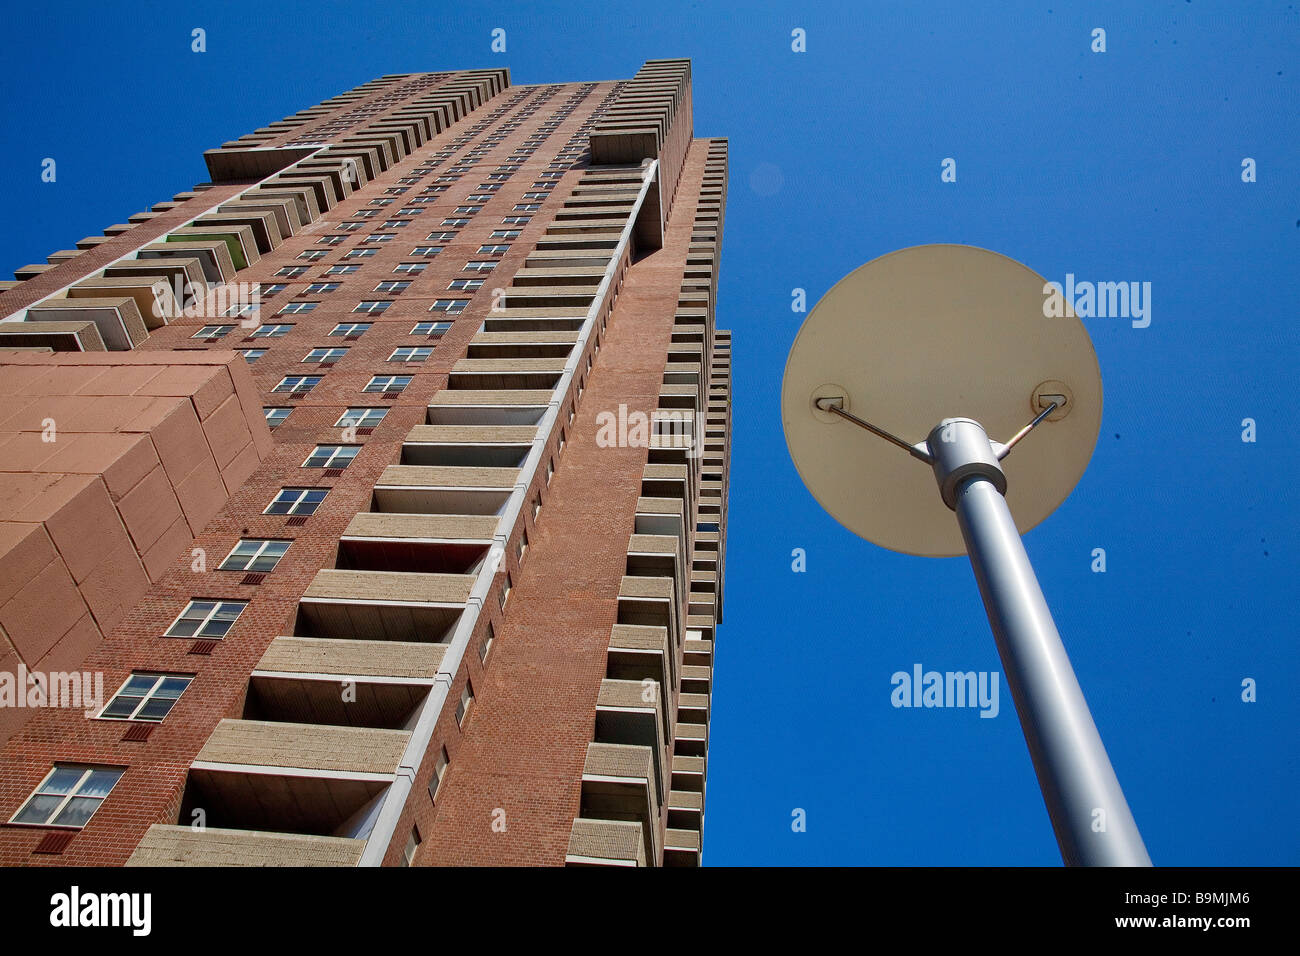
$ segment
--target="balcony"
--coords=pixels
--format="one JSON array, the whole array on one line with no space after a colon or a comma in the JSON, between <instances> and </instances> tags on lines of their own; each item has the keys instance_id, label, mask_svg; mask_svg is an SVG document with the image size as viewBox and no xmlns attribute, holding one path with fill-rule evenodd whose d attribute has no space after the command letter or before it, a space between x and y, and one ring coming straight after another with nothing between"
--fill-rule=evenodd
<instances>
[{"instance_id":1,"label":"balcony","mask_svg":"<svg viewBox=\"0 0 1300 956\"><path fill-rule=\"evenodd\" d=\"M258 253L267 254L280 245L283 239L274 215L269 212L256 212L251 211L232 212L222 211L205 213L191 222L191 227L217 232L222 232L231 227L247 227L251 232ZM256 260L250 257L249 264Z\"/></svg>"},{"instance_id":2,"label":"balcony","mask_svg":"<svg viewBox=\"0 0 1300 956\"><path fill-rule=\"evenodd\" d=\"M474 580L472 575L391 572L356 570L322 569L305 592L299 604L299 622L295 632L304 636L344 639L445 643L464 609Z\"/></svg>"},{"instance_id":3,"label":"balcony","mask_svg":"<svg viewBox=\"0 0 1300 956\"><path fill-rule=\"evenodd\" d=\"M553 390L558 384L568 359L561 357L525 359L462 359L456 362L449 375L449 387L457 389L526 389Z\"/></svg>"},{"instance_id":4,"label":"balcony","mask_svg":"<svg viewBox=\"0 0 1300 956\"><path fill-rule=\"evenodd\" d=\"M627 575L622 578L618 598L618 614L617 623L666 628L675 646L681 641L682 630L677 598L672 577L640 577Z\"/></svg>"},{"instance_id":5,"label":"balcony","mask_svg":"<svg viewBox=\"0 0 1300 956\"><path fill-rule=\"evenodd\" d=\"M629 821L576 818L573 823L565 861L567 866L618 866L643 867L648 865L641 823Z\"/></svg>"},{"instance_id":6,"label":"balcony","mask_svg":"<svg viewBox=\"0 0 1300 956\"><path fill-rule=\"evenodd\" d=\"M154 329L164 326L170 319L178 314L180 309L169 283L156 275L150 276L124 276L108 277L102 275L84 279L66 290L67 301L79 299L92 299L97 301L126 297L132 299L137 312L148 329Z\"/></svg>"},{"instance_id":7,"label":"balcony","mask_svg":"<svg viewBox=\"0 0 1300 956\"><path fill-rule=\"evenodd\" d=\"M538 431L535 426L416 425L410 430L402 448L402 464L435 467L490 468L521 468L527 456Z\"/></svg>"},{"instance_id":8,"label":"balcony","mask_svg":"<svg viewBox=\"0 0 1300 956\"><path fill-rule=\"evenodd\" d=\"M474 573L490 548L499 520L495 515L469 515L413 514L362 512L355 516L340 539L338 567L364 570L459 574Z\"/></svg>"},{"instance_id":9,"label":"balcony","mask_svg":"<svg viewBox=\"0 0 1300 956\"><path fill-rule=\"evenodd\" d=\"M440 391L429 403L427 413L427 422L431 425L467 425L476 426L493 425L538 426L545 414L553 393L543 390L448 390Z\"/></svg>"},{"instance_id":10,"label":"balcony","mask_svg":"<svg viewBox=\"0 0 1300 956\"><path fill-rule=\"evenodd\" d=\"M169 240L144 247L137 251L137 260L179 258L184 259L193 258L199 261L206 281L213 286L234 280L236 270L229 246L224 239L196 239L187 241Z\"/></svg>"},{"instance_id":11,"label":"balcony","mask_svg":"<svg viewBox=\"0 0 1300 956\"><path fill-rule=\"evenodd\" d=\"M670 828L665 831L664 866L685 866L690 867L699 866L701 862L701 847L700 832L696 830Z\"/></svg>"},{"instance_id":12,"label":"balcony","mask_svg":"<svg viewBox=\"0 0 1300 956\"><path fill-rule=\"evenodd\" d=\"M498 515L503 510L518 480L519 468L436 467L412 465L393 465L386 467L374 489L374 504L378 510L388 513L417 513L471 515Z\"/></svg>"},{"instance_id":13,"label":"balcony","mask_svg":"<svg viewBox=\"0 0 1300 956\"><path fill-rule=\"evenodd\" d=\"M699 792L674 790L669 794L667 827L674 829L701 831L703 823L703 793Z\"/></svg>"},{"instance_id":14,"label":"balcony","mask_svg":"<svg viewBox=\"0 0 1300 956\"><path fill-rule=\"evenodd\" d=\"M424 682L432 682L445 654L445 646L419 642L373 641L282 636L272 641L253 671L255 676L306 677L323 676L339 680L356 677L381 677Z\"/></svg>"},{"instance_id":15,"label":"balcony","mask_svg":"<svg viewBox=\"0 0 1300 956\"><path fill-rule=\"evenodd\" d=\"M574 348L580 333L576 330L557 330L551 331L516 332L480 332L472 339L467 351L467 358L509 359L514 358L567 358Z\"/></svg>"},{"instance_id":16,"label":"balcony","mask_svg":"<svg viewBox=\"0 0 1300 956\"><path fill-rule=\"evenodd\" d=\"M581 817L585 819L616 820L639 823L645 859L656 862L660 856L659 842L661 793L655 770L652 749L645 746L593 742L588 745L583 771L581 789Z\"/></svg>"},{"instance_id":17,"label":"balcony","mask_svg":"<svg viewBox=\"0 0 1300 956\"><path fill-rule=\"evenodd\" d=\"M215 867L345 867L359 865L366 840L321 836L213 828L197 829L193 827L157 824L151 826L126 863L128 867L206 866Z\"/></svg>"},{"instance_id":18,"label":"balcony","mask_svg":"<svg viewBox=\"0 0 1300 956\"><path fill-rule=\"evenodd\" d=\"M26 349L57 352L101 352L106 350L98 326L89 320L47 321L7 322L0 323L0 349Z\"/></svg>"},{"instance_id":19,"label":"balcony","mask_svg":"<svg viewBox=\"0 0 1300 956\"><path fill-rule=\"evenodd\" d=\"M662 687L675 687L675 657L669 644L667 628L659 627L615 624L612 629L607 655L607 676L612 679L638 682L645 679L652 679Z\"/></svg>"},{"instance_id":20,"label":"balcony","mask_svg":"<svg viewBox=\"0 0 1300 956\"><path fill-rule=\"evenodd\" d=\"M420 707L434 684L433 678L400 678L383 675L314 675L264 671L259 669L251 675L242 718L251 721L409 731ZM363 644L383 642L351 642Z\"/></svg>"},{"instance_id":21,"label":"balcony","mask_svg":"<svg viewBox=\"0 0 1300 956\"><path fill-rule=\"evenodd\" d=\"M207 827L356 838L365 837L384 791L391 783L411 735L407 731L307 724L223 719L191 764L180 820L192 820L197 809L203 811Z\"/></svg>"}]
</instances>

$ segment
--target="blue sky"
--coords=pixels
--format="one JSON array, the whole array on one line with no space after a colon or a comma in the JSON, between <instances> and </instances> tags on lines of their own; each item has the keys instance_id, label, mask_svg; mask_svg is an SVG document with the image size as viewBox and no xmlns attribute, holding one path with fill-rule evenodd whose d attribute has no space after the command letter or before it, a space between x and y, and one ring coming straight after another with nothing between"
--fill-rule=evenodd
<instances>
[{"instance_id":1,"label":"blue sky","mask_svg":"<svg viewBox=\"0 0 1300 956\"><path fill-rule=\"evenodd\" d=\"M1152 324L1140 330L1119 319L1088 319L1106 386L1105 418L1093 463L1069 500L1025 541L1154 862L1166 865L1300 864L1296 819L1299 650L1293 598L1297 535L1294 368L1300 289L1300 11L1291 3L1204 2L971 4L963 2L768 4L561 4L317 3L45 4L12 8L1 41L0 173L12 217L29 228L0 234L5 271L44 257L206 177L201 151L384 73L507 65L520 84L630 77L647 57L692 57L696 135L729 137L731 162L718 323L734 330L733 434L726 612L717 647L705 844L707 864L1055 864L1060 860L1005 684L999 717L980 720L975 710L891 708L890 677L897 670L1001 670L967 562L898 556L851 537L801 487L786 451L778 413L782 367L802 317L790 311L791 289L806 288L810 304L856 265L898 248L925 242L974 243L1020 260L1047 277L1152 282ZM42 158L58 160L58 183L39 182ZM507 29L507 54L488 51L493 27ZM190 53L191 28L207 30L208 53ZM957 183L939 182L944 157L957 159ZM1107 573L1089 570L1095 547L1107 550ZM792 548L807 550L807 572L791 571ZM807 31L807 53L791 52L793 28ZM1241 182L1242 158L1256 160L1257 182ZM1106 29L1106 53L1090 51L1093 28ZM1242 442L1242 418L1256 419L1257 442ZM1241 701L1242 679L1257 681L1257 702ZM793 809L807 811L807 832L791 832Z\"/></svg>"}]
</instances>

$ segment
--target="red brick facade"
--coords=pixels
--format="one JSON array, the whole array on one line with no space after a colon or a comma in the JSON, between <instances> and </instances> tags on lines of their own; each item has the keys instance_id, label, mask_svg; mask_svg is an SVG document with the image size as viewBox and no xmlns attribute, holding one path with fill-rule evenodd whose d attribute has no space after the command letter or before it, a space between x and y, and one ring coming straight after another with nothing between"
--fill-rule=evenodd
<instances>
[{"instance_id":1,"label":"red brick facade","mask_svg":"<svg viewBox=\"0 0 1300 956\"><path fill-rule=\"evenodd\" d=\"M277 637L296 634L300 600L322 570L348 566L339 542L354 517L369 510L386 468L404 461L404 443L479 340L484 320L496 314L493 289L504 288L535 251L589 166L584 142L598 111L615 102L615 82L505 88L400 158L239 272L237 281L288 286L263 300L259 322L293 324L283 337L251 337L238 318L178 316L137 347L147 351L266 349L249 368L263 406L292 407L257 466L193 540L82 665L104 673L109 696L134 670L195 675L176 705L144 741L123 741L125 722L89 719L79 711L44 710L0 749L0 821L10 821L56 762L125 768L125 773L83 829L57 854L34 853L51 828L0 823L0 865L122 865L154 825L191 825L190 767L223 720L246 718L251 675ZM664 142L680 145L680 181L659 183L668 217L661 249L625 249L570 385L548 400L560 408L506 548L403 804L380 856L385 864L402 864L412 826L420 830L416 864L563 864L580 801L583 755L592 738L596 706L648 449L597 447L596 415L623 405L649 413L659 405L707 161L726 152L720 141L690 140L689 109ZM21 310L165 231L194 217L184 207L225 198L242 188L222 183L126 233L1 294L0 315ZM317 124L263 136L263 145L278 146L323 134L304 132L361 111L369 123L466 73L391 79L321 115ZM210 653L196 653L193 640L162 636L190 600L200 598L248 601L232 628ZM291 540L287 553L259 584L217 566L241 539ZM281 487L329 488L325 500L303 523L264 512ZM714 359L711 290L701 362L709 395L725 405L725 361ZM356 457L338 474L302 465L318 444L361 445ZM335 424L350 406L389 409L372 433L351 436ZM373 375L411 375L411 384L395 396L363 391ZM320 375L320 383L299 399L273 391L284 376ZM442 748L451 759L435 804L427 787ZM334 364L303 363L310 349L334 347L349 350ZM422 363L387 361L396 348L433 347ZM192 337L199 326L235 324L216 344ZM415 322L451 321L440 339L412 333ZM475 698L461 727L454 712L467 679ZM337 323L371 323L357 338L329 335ZM435 301L469 299L459 314L429 311ZM491 626L495 640L485 662L475 651ZM449 290L453 281L484 278L478 290ZM457 165L498 130L471 168ZM365 301L390 302L383 312L356 313ZM314 309L281 316L285 304L311 302ZM496 261L490 272L465 271L466 262ZM380 282L409 281L401 292L375 291ZM327 275L331 265L360 265L354 274ZM497 600L508 573L513 587L504 609ZM721 591L721 540L717 540L716 589ZM493 829L495 809L504 809L504 833ZM310 283L338 283L332 291L308 292ZM375 249L373 257L343 258L353 249ZM402 263L424 263L421 272L395 272ZM479 251L483 245L509 245L504 255ZM390 242L364 243L371 233L392 234ZM437 255L413 255L414 247L440 247ZM445 191L422 192L450 174ZM303 267L302 276L278 276L285 267ZM451 241L425 239L437 232L455 232ZM658 826L669 820L666 793Z\"/></svg>"}]
</instances>

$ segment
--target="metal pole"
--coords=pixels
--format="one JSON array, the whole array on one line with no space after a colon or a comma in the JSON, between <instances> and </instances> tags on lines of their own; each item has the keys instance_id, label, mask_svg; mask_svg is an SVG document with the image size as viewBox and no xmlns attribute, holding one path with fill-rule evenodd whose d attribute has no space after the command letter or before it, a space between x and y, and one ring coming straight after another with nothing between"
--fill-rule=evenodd
<instances>
[{"instance_id":1,"label":"metal pole","mask_svg":"<svg viewBox=\"0 0 1300 956\"><path fill-rule=\"evenodd\" d=\"M936 458L935 469L945 501L955 510L1063 860L1068 865L1101 866L1151 866L1151 861L1102 742L1003 495L1006 483L983 429L974 421L957 419L938 425L927 441Z\"/></svg>"}]
</instances>

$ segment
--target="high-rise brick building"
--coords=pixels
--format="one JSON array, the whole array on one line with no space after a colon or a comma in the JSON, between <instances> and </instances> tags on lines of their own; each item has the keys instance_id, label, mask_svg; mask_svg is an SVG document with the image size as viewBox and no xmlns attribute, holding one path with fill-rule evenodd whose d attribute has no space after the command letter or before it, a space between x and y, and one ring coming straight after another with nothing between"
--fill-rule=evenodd
<instances>
[{"instance_id":1,"label":"high-rise brick building","mask_svg":"<svg viewBox=\"0 0 1300 956\"><path fill-rule=\"evenodd\" d=\"M715 330L716 279L727 182L727 141L693 138L689 60L652 60L630 80L513 87L505 70L388 75L206 153L211 180L24 270L0 292L0 351L0 379L20 410L0 421L0 439L56 469L31 433L73 411L66 391L131 408L179 376L164 424L123 437L100 416L77 414L110 451L75 460L102 498L98 519L123 530L122 567L155 555L129 605L78 643L69 643L62 664L105 676L102 708L39 707L0 748L0 864L523 864L694 865L700 862L714 641L722 611L729 433L729 332ZM61 564L71 597L84 585L58 537L0 492L0 575ZM0 672L41 662L8 628L34 631L32 596L0 589ZM222 393L182 368L226 369ZM52 393L44 372L78 366ZM130 444L131 468L110 450Z\"/></svg>"}]
</instances>

